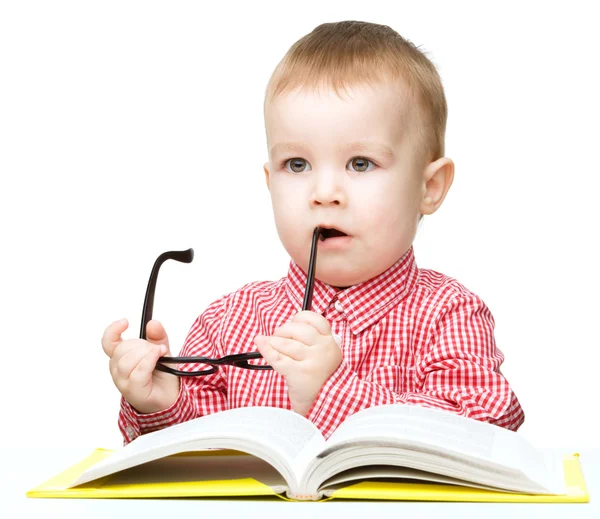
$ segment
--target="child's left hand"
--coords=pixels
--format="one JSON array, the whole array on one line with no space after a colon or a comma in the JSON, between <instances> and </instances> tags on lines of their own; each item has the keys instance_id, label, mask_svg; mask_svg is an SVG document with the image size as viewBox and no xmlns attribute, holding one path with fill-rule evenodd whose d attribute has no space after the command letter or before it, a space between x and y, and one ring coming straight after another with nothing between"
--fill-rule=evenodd
<instances>
[{"instance_id":1,"label":"child's left hand","mask_svg":"<svg viewBox=\"0 0 600 519\"><path fill-rule=\"evenodd\" d=\"M254 340L258 350L273 369L285 377L288 387L288 394L294 411L305 416L312 406L316 397L324 383L339 366L342 359L342 353L331 332L331 328L327 320L321 315L311 311L300 311L288 322L276 329L271 337L259 335Z\"/></svg>"}]
</instances>

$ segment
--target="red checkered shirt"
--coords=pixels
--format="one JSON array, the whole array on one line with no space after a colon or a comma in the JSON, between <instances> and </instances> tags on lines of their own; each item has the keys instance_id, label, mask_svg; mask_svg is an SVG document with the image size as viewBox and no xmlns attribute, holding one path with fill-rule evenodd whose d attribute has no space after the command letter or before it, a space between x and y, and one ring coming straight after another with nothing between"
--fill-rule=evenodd
<instances>
[{"instance_id":1,"label":"red checkered shirt","mask_svg":"<svg viewBox=\"0 0 600 519\"><path fill-rule=\"evenodd\" d=\"M505 358L496 345L493 333L494 320L484 301L454 279L432 270L417 268L412 247L391 267L372 279L345 289L339 289L314 279L312 309L327 319L343 353L342 363L323 385L306 417L315 424L326 438L350 415L366 407L394 403L408 403L441 409L515 430L524 422L524 413L515 395L499 369ZM256 350L253 340L259 334L268 336L302 310L307 274L291 259L287 276L277 281L252 282L216 300L194 321L179 356L205 356L213 358ZM122 397L118 423L125 444L142 434L222 410L247 406L270 406L291 409L284 378L274 370L259 371L233 367L221 367L217 373L198 377L181 377L181 390L177 399L168 409L148 414L140 414ZM194 370L199 366L179 365L180 369Z\"/></svg>"}]
</instances>

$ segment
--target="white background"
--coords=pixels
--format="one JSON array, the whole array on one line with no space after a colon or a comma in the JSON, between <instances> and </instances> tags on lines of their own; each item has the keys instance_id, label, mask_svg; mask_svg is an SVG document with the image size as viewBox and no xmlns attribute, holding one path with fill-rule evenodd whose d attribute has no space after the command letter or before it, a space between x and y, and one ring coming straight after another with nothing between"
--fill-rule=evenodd
<instances>
[{"instance_id":1,"label":"white background","mask_svg":"<svg viewBox=\"0 0 600 519\"><path fill-rule=\"evenodd\" d=\"M600 374L598 239L599 50L597 2L507 2L347 1L339 2L87 2L1 2L0 7L0 215L1 227L0 310L2 362L0 381L2 435L6 445L118 447L122 441L116 425L119 401L99 339L111 321L127 316L131 324L125 338L138 337L145 288L155 258L164 251L195 248L193 264L165 263L159 276L154 316L165 324L175 353L179 350L192 323L211 301L253 280L277 280L286 275L290 259L277 236L262 167L267 158L262 107L265 86L273 70L290 45L321 23L352 19L387 24L425 51L441 73L449 106L446 152L456 163L455 181L441 209L423 222L414 246L418 265L451 275L483 298L495 316L497 344L506 357L503 370L526 411L526 422L519 431L534 445L579 448L600 446L597 422Z\"/></svg>"}]
</instances>

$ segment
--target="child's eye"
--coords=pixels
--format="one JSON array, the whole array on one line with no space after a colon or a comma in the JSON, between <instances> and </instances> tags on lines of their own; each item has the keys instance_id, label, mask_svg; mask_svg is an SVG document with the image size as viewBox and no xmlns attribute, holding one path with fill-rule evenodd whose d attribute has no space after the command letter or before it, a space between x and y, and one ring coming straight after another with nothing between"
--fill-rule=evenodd
<instances>
[{"instance_id":1,"label":"child's eye","mask_svg":"<svg viewBox=\"0 0 600 519\"><path fill-rule=\"evenodd\" d=\"M292 172L301 173L307 171L306 167L310 167L309 163L304 158L291 158L293 159L288 159L281 163L281 167L289 171L288 164L289 162ZM348 163L352 165L352 169L356 172L364 172L371 171L376 165L369 159L362 157L355 157ZM367 169L371 163L371 169Z\"/></svg>"},{"instance_id":2,"label":"child's eye","mask_svg":"<svg viewBox=\"0 0 600 519\"><path fill-rule=\"evenodd\" d=\"M299 158L293 158L284 161L281 166L285 169L289 171L286 164L290 163L290 166L293 172L300 173L305 171L303 167L305 165L310 165L305 159Z\"/></svg>"},{"instance_id":3,"label":"child's eye","mask_svg":"<svg viewBox=\"0 0 600 519\"><path fill-rule=\"evenodd\" d=\"M367 170L369 162L373 167L376 165L371 161L363 157L354 157L349 163L356 172L361 172L371 171L373 168Z\"/></svg>"}]
</instances>

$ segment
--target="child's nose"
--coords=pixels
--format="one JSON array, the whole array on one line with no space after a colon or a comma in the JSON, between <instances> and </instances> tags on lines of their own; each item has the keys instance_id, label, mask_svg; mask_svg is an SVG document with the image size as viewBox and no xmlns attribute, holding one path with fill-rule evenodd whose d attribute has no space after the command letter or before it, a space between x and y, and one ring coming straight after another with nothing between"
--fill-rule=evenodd
<instances>
[{"instance_id":1,"label":"child's nose","mask_svg":"<svg viewBox=\"0 0 600 519\"><path fill-rule=\"evenodd\" d=\"M341 203L345 201L345 193L343 183L343 176L335 172L330 170L321 172L314 176L315 179L313 189L313 199L314 203L322 204Z\"/></svg>"}]
</instances>

